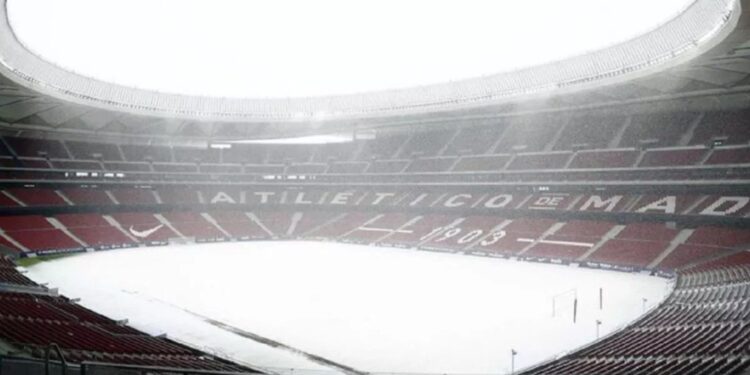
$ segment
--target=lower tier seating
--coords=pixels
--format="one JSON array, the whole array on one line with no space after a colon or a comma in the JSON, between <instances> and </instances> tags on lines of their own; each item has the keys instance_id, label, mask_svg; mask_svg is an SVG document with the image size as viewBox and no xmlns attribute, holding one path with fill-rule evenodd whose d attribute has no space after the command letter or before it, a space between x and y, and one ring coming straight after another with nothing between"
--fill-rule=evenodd
<instances>
[{"instance_id":1,"label":"lower tier seating","mask_svg":"<svg viewBox=\"0 0 750 375\"><path fill-rule=\"evenodd\" d=\"M43 358L45 349L52 343L58 344L68 362L78 363L85 361L146 366L166 367L180 369L205 370L248 373L253 372L234 364L213 358L204 354L164 339L146 335L130 327L120 324L81 306L63 297L45 295L0 291L0 340L14 348L35 357ZM40 293L45 290L19 273L11 261L0 256L0 284L35 287Z\"/></svg>"},{"instance_id":2,"label":"lower tier seating","mask_svg":"<svg viewBox=\"0 0 750 375\"><path fill-rule=\"evenodd\" d=\"M523 372L526 375L569 375L660 374L677 375L685 374L708 375L718 374L737 375L744 374L750 363L750 311L748 304L750 300L750 259L745 252L690 267L680 275L677 288L664 303L632 325L590 346L559 359Z\"/></svg>"}]
</instances>

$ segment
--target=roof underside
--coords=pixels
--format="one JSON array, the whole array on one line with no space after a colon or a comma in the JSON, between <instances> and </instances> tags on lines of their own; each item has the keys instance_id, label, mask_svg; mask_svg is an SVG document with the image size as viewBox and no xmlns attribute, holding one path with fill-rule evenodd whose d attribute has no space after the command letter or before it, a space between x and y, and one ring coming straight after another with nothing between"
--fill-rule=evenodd
<instances>
[{"instance_id":1,"label":"roof underside","mask_svg":"<svg viewBox=\"0 0 750 375\"><path fill-rule=\"evenodd\" d=\"M553 96L536 97L532 96L512 100L490 101L481 105L461 106L446 106L433 110L399 113L381 116L328 119L313 118L302 121L289 121L218 119L204 120L200 117L133 114L120 108L105 109L64 100L20 85L18 77L0 76L0 120L2 129L23 132L44 130L104 134L138 135L147 137L176 136L200 139L244 139L331 132L346 130L421 125L459 125L494 120L499 117L529 112L544 112L603 107L631 108L658 103L658 109L681 108L693 108L699 110L744 107L750 103L750 27L746 11L749 0L741 0L742 12L735 15L737 24L721 42L695 59L656 72L592 87L586 85L572 90L557 90Z\"/></svg>"}]
</instances>

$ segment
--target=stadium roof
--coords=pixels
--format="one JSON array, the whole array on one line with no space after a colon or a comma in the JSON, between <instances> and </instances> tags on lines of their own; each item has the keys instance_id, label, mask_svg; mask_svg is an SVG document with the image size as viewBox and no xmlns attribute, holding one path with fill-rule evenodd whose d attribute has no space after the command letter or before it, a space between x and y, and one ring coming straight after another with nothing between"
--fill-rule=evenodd
<instances>
[{"instance_id":1,"label":"stadium roof","mask_svg":"<svg viewBox=\"0 0 750 375\"><path fill-rule=\"evenodd\" d=\"M177 94L237 98L287 98L316 97L399 89L482 76L539 65L611 46L652 30L681 12L694 0L633 0L618 2L579 0L498 1L494 0L381 0L377 1L325 0L277 0L273 1L205 0L65 0L8 0L8 17L17 39L33 53L65 69L89 77L126 86Z\"/></svg>"},{"instance_id":2,"label":"stadium roof","mask_svg":"<svg viewBox=\"0 0 750 375\"><path fill-rule=\"evenodd\" d=\"M473 121L519 111L519 106L549 110L623 104L655 99L666 100L715 92L725 95L737 94L738 101L748 102L744 89L750 69L748 33L739 0L696 0L680 15L651 32L607 49L545 65L493 76L419 88L355 95L319 98L282 100L222 99L162 94L119 86L73 74L53 65L29 52L12 34L7 17L5 0L0 0L0 61L0 120L6 122L4 129L45 130L123 134L170 135L204 138L259 138L290 134L306 134L418 123L443 123Z\"/></svg>"}]
</instances>

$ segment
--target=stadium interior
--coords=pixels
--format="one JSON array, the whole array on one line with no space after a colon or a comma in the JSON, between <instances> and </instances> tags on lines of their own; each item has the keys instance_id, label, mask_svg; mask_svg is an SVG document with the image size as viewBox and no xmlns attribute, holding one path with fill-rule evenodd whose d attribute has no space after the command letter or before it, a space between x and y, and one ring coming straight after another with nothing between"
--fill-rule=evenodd
<instances>
[{"instance_id":1,"label":"stadium interior","mask_svg":"<svg viewBox=\"0 0 750 375\"><path fill-rule=\"evenodd\" d=\"M0 374L42 374L51 367L54 373L157 373L214 374L265 373L263 369L236 364L162 337L153 337L90 310L25 276L17 262L63 254L188 243L288 240L332 241L510 259L650 274L677 280L669 298L627 327L568 354L521 371L526 374L750 374L750 46L747 1L727 1L734 6L734 25L721 39L685 62L612 81L602 73L603 83L579 82L550 97L522 97L512 101L379 115L317 121L311 128L290 122L221 120L124 108L63 98L26 83L5 67L0 78ZM346 136L346 142L323 144L262 144L245 141L333 134Z\"/></svg>"}]
</instances>

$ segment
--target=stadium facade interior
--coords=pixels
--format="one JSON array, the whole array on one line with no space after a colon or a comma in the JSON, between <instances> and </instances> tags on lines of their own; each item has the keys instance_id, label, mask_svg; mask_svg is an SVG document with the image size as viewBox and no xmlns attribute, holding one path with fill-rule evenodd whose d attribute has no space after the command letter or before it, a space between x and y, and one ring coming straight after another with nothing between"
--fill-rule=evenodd
<instances>
[{"instance_id":1,"label":"stadium facade interior","mask_svg":"<svg viewBox=\"0 0 750 375\"><path fill-rule=\"evenodd\" d=\"M26 52L9 31L6 15L0 17L0 297L0 374L42 373L45 356L51 356L54 371L65 361L70 373L131 366L172 371L263 372L208 355L161 337L152 337L98 314L26 277L14 262L23 258L63 253L165 245L177 240L200 242L304 239L419 249L610 269L614 272L645 272L676 279L676 288L663 303L626 328L567 355L525 370L524 374L748 374L750 355L750 36L746 0L697 0L676 18L645 35L601 51L544 66L476 80L424 88L332 98L276 101L210 99L151 93L104 83L62 71ZM333 144L264 145L241 141L332 134L351 141ZM389 229L370 232L368 226Z\"/></svg>"}]
</instances>

